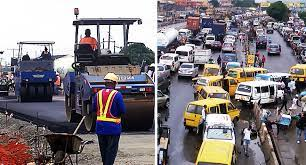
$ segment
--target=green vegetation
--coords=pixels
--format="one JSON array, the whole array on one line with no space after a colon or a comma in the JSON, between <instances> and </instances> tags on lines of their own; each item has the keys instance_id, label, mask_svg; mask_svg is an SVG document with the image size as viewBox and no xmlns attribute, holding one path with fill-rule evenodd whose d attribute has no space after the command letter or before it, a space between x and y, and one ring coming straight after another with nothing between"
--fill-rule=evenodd
<instances>
[{"instance_id":1,"label":"green vegetation","mask_svg":"<svg viewBox=\"0 0 306 165\"><path fill-rule=\"evenodd\" d=\"M299 12L298 14L301 19L306 20L306 12L304 10L303 12Z\"/></svg>"},{"instance_id":2,"label":"green vegetation","mask_svg":"<svg viewBox=\"0 0 306 165\"><path fill-rule=\"evenodd\" d=\"M286 21L288 20L289 10L285 4L280 1L276 1L278 2L273 3L269 6L267 10L267 14L273 18L278 21Z\"/></svg>"},{"instance_id":3,"label":"green vegetation","mask_svg":"<svg viewBox=\"0 0 306 165\"><path fill-rule=\"evenodd\" d=\"M133 65L141 65L143 61L146 61L147 65L148 64L154 63L155 59L155 54L151 49L147 47L142 43L131 43L127 46L126 50L127 49L126 55L128 56L130 60ZM123 53L124 50L122 49L120 53Z\"/></svg>"}]
</instances>

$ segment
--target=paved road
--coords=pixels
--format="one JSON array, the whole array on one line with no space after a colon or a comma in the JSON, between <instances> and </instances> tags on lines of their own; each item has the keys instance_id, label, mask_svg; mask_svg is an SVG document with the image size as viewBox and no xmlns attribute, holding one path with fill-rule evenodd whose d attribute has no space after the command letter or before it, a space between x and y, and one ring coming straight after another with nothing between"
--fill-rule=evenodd
<instances>
[{"instance_id":1,"label":"paved road","mask_svg":"<svg viewBox=\"0 0 306 165\"><path fill-rule=\"evenodd\" d=\"M185 130L183 123L183 113L188 102L193 101L193 90L190 79L180 79L179 81L176 74L171 77L170 100L169 114L169 118L167 122L165 122L171 129L171 142L169 150L169 157L170 164L194 164L197 156L197 153L202 142L200 137L196 135ZM266 57L267 61L266 65L270 72L288 72L290 66L296 64L296 59L291 53L291 48L287 47L281 36L275 31L274 35L269 35L273 41L280 43L282 46L282 52L281 56L272 56ZM239 154L238 159L238 164L243 165L247 164L250 165L261 165L265 164L263 154L259 146L259 140L257 139L252 141L250 146L251 152L251 156L247 159L243 154ZM236 129L239 133L242 128L247 127L247 121L253 120L249 109L242 108L241 113L241 118ZM239 61L243 60L244 57L241 52L241 47L240 43L237 43L237 52L239 57ZM240 143L241 135L237 132L237 142ZM217 52L212 56L216 59L221 52ZM241 144L236 144L238 151L241 151ZM266 54L266 50L261 50L261 54ZM161 110L164 115L166 110Z\"/></svg>"}]
</instances>

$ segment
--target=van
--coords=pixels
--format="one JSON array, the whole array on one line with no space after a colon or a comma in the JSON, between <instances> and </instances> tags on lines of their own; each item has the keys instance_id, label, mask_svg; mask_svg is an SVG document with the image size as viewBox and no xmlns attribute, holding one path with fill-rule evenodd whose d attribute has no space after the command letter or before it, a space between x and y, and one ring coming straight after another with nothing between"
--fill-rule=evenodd
<instances>
[{"instance_id":1,"label":"van","mask_svg":"<svg viewBox=\"0 0 306 165\"><path fill-rule=\"evenodd\" d=\"M220 66L217 64L205 64L204 66L203 73L200 75L205 76L215 76L219 75L220 70Z\"/></svg>"},{"instance_id":2,"label":"van","mask_svg":"<svg viewBox=\"0 0 306 165\"><path fill-rule=\"evenodd\" d=\"M223 89L222 87L218 86L200 86L201 89L200 90L198 93L198 100L201 100L209 98L218 98L230 100L230 96L228 92Z\"/></svg>"},{"instance_id":3,"label":"van","mask_svg":"<svg viewBox=\"0 0 306 165\"><path fill-rule=\"evenodd\" d=\"M198 65L207 63L212 56L212 54L211 49L206 49L202 50L196 50L194 54L194 64L198 64Z\"/></svg>"},{"instance_id":4,"label":"van","mask_svg":"<svg viewBox=\"0 0 306 165\"><path fill-rule=\"evenodd\" d=\"M290 78L290 74L286 73L282 73L277 72L273 73L259 74L256 75L255 80L264 80L268 81L281 82L283 78L284 79L288 79Z\"/></svg>"},{"instance_id":5,"label":"van","mask_svg":"<svg viewBox=\"0 0 306 165\"><path fill-rule=\"evenodd\" d=\"M240 101L243 103L254 104L252 103L257 102L260 104L272 103L276 103L283 98L284 91L280 88L280 84L276 82L270 81L248 81L250 82L245 82L239 83L237 89L235 93L235 100Z\"/></svg>"},{"instance_id":6,"label":"van","mask_svg":"<svg viewBox=\"0 0 306 165\"><path fill-rule=\"evenodd\" d=\"M215 40L216 42L216 38L215 35L211 34L208 34L205 38L205 46L211 46L211 45Z\"/></svg>"},{"instance_id":7,"label":"van","mask_svg":"<svg viewBox=\"0 0 306 165\"><path fill-rule=\"evenodd\" d=\"M217 140L212 140L210 141L203 141L196 160L196 165L236 165L237 163L238 156L237 151L235 147L235 145L230 142L221 141Z\"/></svg>"},{"instance_id":8,"label":"van","mask_svg":"<svg viewBox=\"0 0 306 165\"><path fill-rule=\"evenodd\" d=\"M203 136L203 141L216 140L230 142L233 144L235 144L235 136L234 125L229 115L227 114L207 114L205 120L205 124Z\"/></svg>"},{"instance_id":9,"label":"van","mask_svg":"<svg viewBox=\"0 0 306 165\"><path fill-rule=\"evenodd\" d=\"M297 64L291 67L289 72L291 75L291 79L295 80L297 82L302 83L306 83L306 64Z\"/></svg>"},{"instance_id":10,"label":"van","mask_svg":"<svg viewBox=\"0 0 306 165\"><path fill-rule=\"evenodd\" d=\"M190 132L191 131L196 128L196 132L199 132L199 127L202 116L202 110L205 104L207 106L206 110L206 114L214 113L221 114L226 114L230 115L232 121L235 123L239 120L240 110L239 110L232 104L230 100L221 99L217 98L209 98L205 99L196 101L189 102L184 113L184 125L187 130L188 128Z\"/></svg>"},{"instance_id":11,"label":"van","mask_svg":"<svg viewBox=\"0 0 306 165\"><path fill-rule=\"evenodd\" d=\"M180 46L176 48L175 53L176 54L180 55L179 56L179 62L181 63L185 62L189 63L193 63L194 57L194 51L192 47L188 46Z\"/></svg>"},{"instance_id":12,"label":"van","mask_svg":"<svg viewBox=\"0 0 306 165\"><path fill-rule=\"evenodd\" d=\"M172 72L176 72L178 69L180 65L179 59L179 55L174 53L168 53L164 54L160 57L159 62L160 64L164 64L168 66L170 66L170 68Z\"/></svg>"},{"instance_id":13,"label":"van","mask_svg":"<svg viewBox=\"0 0 306 165\"><path fill-rule=\"evenodd\" d=\"M246 67L244 68L238 68L230 69L228 72L228 76L238 80L238 82L254 81L256 75L259 74L263 74L267 73L267 69L263 68L251 67Z\"/></svg>"}]
</instances>

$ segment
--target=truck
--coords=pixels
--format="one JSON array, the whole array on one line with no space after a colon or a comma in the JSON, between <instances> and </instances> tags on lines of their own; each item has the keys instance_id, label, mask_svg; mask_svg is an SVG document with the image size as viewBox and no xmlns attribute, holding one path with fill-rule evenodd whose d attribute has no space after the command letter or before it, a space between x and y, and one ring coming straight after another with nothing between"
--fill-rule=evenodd
<instances>
[{"instance_id":1,"label":"truck","mask_svg":"<svg viewBox=\"0 0 306 165\"><path fill-rule=\"evenodd\" d=\"M213 24L213 19L209 17L203 17L201 23L201 29L206 28L212 28Z\"/></svg>"},{"instance_id":2,"label":"truck","mask_svg":"<svg viewBox=\"0 0 306 165\"><path fill-rule=\"evenodd\" d=\"M212 28L212 33L216 36L216 40L218 41L222 41L224 36L225 36L226 30L226 23L222 23L214 22Z\"/></svg>"},{"instance_id":3,"label":"truck","mask_svg":"<svg viewBox=\"0 0 306 165\"><path fill-rule=\"evenodd\" d=\"M54 63L53 59L47 60L41 58L37 58L28 60L21 60L25 50L29 51L33 53L37 51L37 49L33 49L34 46L39 47L43 46L49 48L51 56L53 55L53 45L56 42L50 41L23 41L18 43L19 47L18 56L18 63L15 67L15 94L17 97L18 102L39 101L43 101L52 102L54 84L56 76L56 72L54 70ZM29 46L30 44L31 49L24 49L25 45Z\"/></svg>"},{"instance_id":4,"label":"truck","mask_svg":"<svg viewBox=\"0 0 306 165\"><path fill-rule=\"evenodd\" d=\"M128 37L130 26L136 23L141 24L142 20L139 18L78 18L72 22L75 27L74 61L72 65L74 72L67 72L67 73L63 81L65 98L65 109L68 122L78 122L82 116L86 116L84 120L84 124L87 131L93 131L95 128L96 118L96 114L92 108L92 101L96 93L100 90L105 89L105 84L104 77L107 73L112 72L119 76L119 81L115 89L120 92L123 96L124 103L126 108L126 113L121 117L121 122L123 130L147 130L152 128L154 119L154 93L155 89L153 80L141 69L142 67L138 65L132 65L130 60L126 53L128 45ZM106 48L101 48L100 44L102 39L101 30L108 29L109 38L102 41L109 43L111 42L111 27L115 27L122 27L123 31L123 47L119 53L115 52L115 47L119 48L113 44L114 48L113 53L111 50L110 45ZM85 26L86 28L90 27L95 28L97 41L97 50L93 50L90 44L79 44L79 29Z\"/></svg>"},{"instance_id":5,"label":"truck","mask_svg":"<svg viewBox=\"0 0 306 165\"><path fill-rule=\"evenodd\" d=\"M199 65L203 64L208 63L209 59L212 58L212 54L211 49L204 49L202 50L198 49L200 50L195 50L194 57L194 64L198 64Z\"/></svg>"},{"instance_id":6,"label":"truck","mask_svg":"<svg viewBox=\"0 0 306 165\"><path fill-rule=\"evenodd\" d=\"M200 17L191 17L191 16L187 18L187 29L188 29L192 31L194 36L200 31Z\"/></svg>"},{"instance_id":7,"label":"truck","mask_svg":"<svg viewBox=\"0 0 306 165\"><path fill-rule=\"evenodd\" d=\"M161 31L157 33L157 48L159 51L168 52L168 49L172 46L177 46L180 44L177 41L178 32L179 31L174 28L170 28Z\"/></svg>"}]
</instances>

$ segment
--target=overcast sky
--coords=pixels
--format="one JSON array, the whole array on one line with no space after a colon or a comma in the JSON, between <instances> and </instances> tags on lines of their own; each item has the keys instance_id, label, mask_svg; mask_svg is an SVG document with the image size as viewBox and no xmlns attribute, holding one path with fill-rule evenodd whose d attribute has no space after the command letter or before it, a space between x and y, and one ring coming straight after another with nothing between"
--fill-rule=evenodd
<instances>
[{"instance_id":1,"label":"overcast sky","mask_svg":"<svg viewBox=\"0 0 306 165\"><path fill-rule=\"evenodd\" d=\"M157 27L156 15L156 0L73 0L69 1L57 0L9 0L9 1L0 1L0 16L1 20L0 31L0 50L5 51L3 56L9 59L12 52L6 49L14 48L18 48L17 43L18 41L37 40L51 40L57 42L54 46L54 54L64 54L73 53L74 35L75 29L72 25L72 22L75 18L73 11L74 7L78 7L80 12L79 18L92 18L121 17L125 18L130 17L136 18L141 18L143 22L142 25L136 25L130 26L129 42L143 42L155 52L156 46L156 42L155 35ZM111 34L112 39L122 39L122 32L115 28ZM85 27L79 32L84 36ZM94 27L92 27L92 31L94 31ZM120 45L123 41L119 41Z\"/></svg>"}]
</instances>

